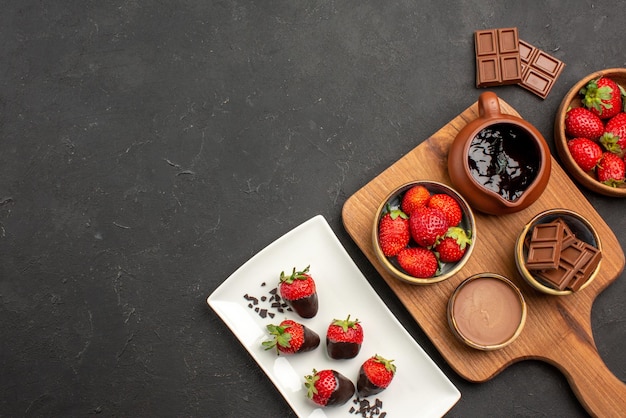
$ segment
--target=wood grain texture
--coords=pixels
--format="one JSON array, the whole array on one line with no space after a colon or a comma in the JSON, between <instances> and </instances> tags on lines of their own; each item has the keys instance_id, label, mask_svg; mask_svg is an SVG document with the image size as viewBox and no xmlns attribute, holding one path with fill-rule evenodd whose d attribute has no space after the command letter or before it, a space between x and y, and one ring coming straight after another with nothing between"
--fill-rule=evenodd
<instances>
[{"instance_id":1,"label":"wood grain texture","mask_svg":"<svg viewBox=\"0 0 626 418\"><path fill-rule=\"evenodd\" d=\"M615 416L626 409L626 385L614 376L601 359L596 348L591 327L591 309L596 296L618 277L624 268L624 253L613 232L553 158L550 182L540 199L529 207L517 213L501 216L494 216L475 213L477 232L472 257L458 274L446 281L430 285L411 285L393 278L377 260L373 251L371 239L375 213L378 206L391 190L411 180L432 180L451 185L446 167L448 150L458 131L470 121L478 117L477 102L433 135L384 171L349 198L343 206L342 215L345 228L454 370L465 379L475 382L487 381L511 364L526 359L542 360L553 364L563 372L581 403L592 415ZM585 216L597 230L603 246L603 258L600 272L589 286L580 292L569 296L552 296L542 294L525 283L517 271L514 258L514 248L517 235L528 221L539 212L553 208L564 208L573 210ZM519 338L501 351L483 352L470 348L455 339L448 326L446 318L446 308L450 295L463 279L480 272L494 272L508 277L519 286L528 304L528 315L525 327ZM519 116L515 109L500 99L501 112Z\"/></svg>"}]
</instances>

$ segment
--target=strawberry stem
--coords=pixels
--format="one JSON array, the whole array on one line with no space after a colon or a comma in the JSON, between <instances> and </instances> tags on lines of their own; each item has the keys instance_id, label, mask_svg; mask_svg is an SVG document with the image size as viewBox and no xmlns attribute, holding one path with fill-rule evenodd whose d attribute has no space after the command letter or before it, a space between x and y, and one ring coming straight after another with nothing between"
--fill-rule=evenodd
<instances>
[{"instance_id":1,"label":"strawberry stem","mask_svg":"<svg viewBox=\"0 0 626 418\"><path fill-rule=\"evenodd\" d=\"M350 320L350 315L348 315L348 317L344 320L333 319L333 325L339 326L343 328L343 332L347 332L349 327L350 328L355 328L359 322L358 318L353 321Z\"/></svg>"},{"instance_id":2,"label":"strawberry stem","mask_svg":"<svg viewBox=\"0 0 626 418\"><path fill-rule=\"evenodd\" d=\"M310 265L301 271L296 271L296 268L294 267L291 275L290 276L286 276L284 272L285 271L281 272L280 277L280 282L284 282L288 284L290 284L294 282L294 280L305 280L308 278L308 274L310 266Z\"/></svg>"}]
</instances>

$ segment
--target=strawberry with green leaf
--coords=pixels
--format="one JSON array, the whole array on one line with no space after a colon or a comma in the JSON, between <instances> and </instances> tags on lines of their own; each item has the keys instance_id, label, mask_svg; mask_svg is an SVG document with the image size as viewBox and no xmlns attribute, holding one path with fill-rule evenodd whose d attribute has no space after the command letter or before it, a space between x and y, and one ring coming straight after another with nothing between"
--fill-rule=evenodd
<instances>
[{"instance_id":1,"label":"strawberry with green leaf","mask_svg":"<svg viewBox=\"0 0 626 418\"><path fill-rule=\"evenodd\" d=\"M378 241L383 254L388 257L392 257L397 255L399 251L407 246L410 240L409 224L408 217L401 209L392 209L388 206L385 214L380 219L378 231Z\"/></svg>"},{"instance_id":2,"label":"strawberry with green leaf","mask_svg":"<svg viewBox=\"0 0 626 418\"><path fill-rule=\"evenodd\" d=\"M392 360L389 360L377 354L376 354L365 361L360 368L357 383L357 392L360 397L365 397L380 393L388 387L396 374L396 367Z\"/></svg>"},{"instance_id":3,"label":"strawberry with green leaf","mask_svg":"<svg viewBox=\"0 0 626 418\"><path fill-rule=\"evenodd\" d=\"M318 347L320 343L320 338L318 334L302 324L292 320L287 319L282 321L279 325L270 324L266 327L269 333L273 338L269 340L262 342L262 346L267 350L276 349L277 354L283 354L288 355L311 351Z\"/></svg>"},{"instance_id":4,"label":"strawberry with green leaf","mask_svg":"<svg viewBox=\"0 0 626 418\"><path fill-rule=\"evenodd\" d=\"M318 371L314 369L312 374L305 376L305 385L307 396L310 399L316 404L324 407L329 406L337 406L345 404L355 394L355 387L351 380L335 370L329 369Z\"/></svg>"},{"instance_id":5,"label":"strawberry with green leaf","mask_svg":"<svg viewBox=\"0 0 626 418\"><path fill-rule=\"evenodd\" d=\"M442 239L435 245L434 250L440 261L446 263L459 261L465 254L469 245L471 245L472 241L470 234L460 227L450 227Z\"/></svg>"},{"instance_id":6,"label":"strawberry with green leaf","mask_svg":"<svg viewBox=\"0 0 626 418\"><path fill-rule=\"evenodd\" d=\"M582 96L582 105L604 120L612 117L623 110L623 101L622 96L626 95L626 92L613 80L607 77L601 77L591 81L579 91Z\"/></svg>"},{"instance_id":7,"label":"strawberry with green leaf","mask_svg":"<svg viewBox=\"0 0 626 418\"><path fill-rule=\"evenodd\" d=\"M327 352L330 358L335 359L350 359L356 357L360 350L364 337L363 329L358 319L351 320L349 315L345 320L334 319L329 326L327 330L326 339Z\"/></svg>"},{"instance_id":8,"label":"strawberry with green leaf","mask_svg":"<svg viewBox=\"0 0 626 418\"><path fill-rule=\"evenodd\" d=\"M599 181L612 187L617 187L624 184L626 173L626 165L623 159L613 153L606 151L603 155L598 165L596 173Z\"/></svg>"},{"instance_id":9,"label":"strawberry with green leaf","mask_svg":"<svg viewBox=\"0 0 626 418\"><path fill-rule=\"evenodd\" d=\"M297 271L295 267L290 275L281 272L278 286L280 294L287 304L299 315L304 318L312 318L317 314L319 305L315 281L309 272L310 266L307 267L301 271Z\"/></svg>"},{"instance_id":10,"label":"strawberry with green leaf","mask_svg":"<svg viewBox=\"0 0 626 418\"><path fill-rule=\"evenodd\" d=\"M624 155L626 148L626 113L621 112L616 115L607 121L603 134L600 138L600 142L606 150L621 156Z\"/></svg>"}]
</instances>

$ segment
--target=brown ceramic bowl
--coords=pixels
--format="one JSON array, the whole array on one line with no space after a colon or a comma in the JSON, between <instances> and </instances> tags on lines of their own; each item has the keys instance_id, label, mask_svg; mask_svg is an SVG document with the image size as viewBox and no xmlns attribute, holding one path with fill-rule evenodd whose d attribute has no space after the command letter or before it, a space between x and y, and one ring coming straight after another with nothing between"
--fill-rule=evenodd
<instances>
[{"instance_id":1,"label":"brown ceramic bowl","mask_svg":"<svg viewBox=\"0 0 626 418\"><path fill-rule=\"evenodd\" d=\"M448 279L457 273L467 262L474 248L476 239L476 228L474 216L470 207L463 197L451 187L442 183L433 181L414 181L405 184L392 191L381 203L375 215L372 228L372 237L373 247L375 254L386 270L398 279L413 284L430 284L439 282ZM385 213L387 207L396 208L400 206L402 196L407 190L417 185L422 185L428 189L431 194L444 193L453 197L459 204L463 213L463 217L459 226L469 232L472 242L467 248L463 257L457 263L440 263L440 268L435 276L427 278L414 277L405 272L397 262L396 257L388 257L384 255L380 247L378 236L379 221ZM412 240L409 246L417 246Z\"/></svg>"},{"instance_id":2,"label":"brown ceramic bowl","mask_svg":"<svg viewBox=\"0 0 626 418\"><path fill-rule=\"evenodd\" d=\"M478 108L479 117L471 121L460 130L450 147L447 166L452 184L468 201L474 210L494 215L500 215L512 213L525 209L537 200L546 188L551 172L551 159L549 147L540 132L530 123L518 117L501 112L498 98L495 93L488 91L479 95Z\"/></svg>"},{"instance_id":3,"label":"brown ceramic bowl","mask_svg":"<svg viewBox=\"0 0 626 418\"><path fill-rule=\"evenodd\" d=\"M626 184L619 187L612 187L597 181L592 172L586 172L582 170L572 158L567 146L568 139L565 133L565 117L567 112L570 107L581 107L581 101L579 91L590 81L602 77L609 77L626 89L626 68L613 68L599 71L588 75L582 79L571 88L562 101L557 111L554 128L554 135L555 145L559 158L566 169L575 180L589 190L608 196L621 197L626 197Z\"/></svg>"},{"instance_id":4,"label":"brown ceramic bowl","mask_svg":"<svg viewBox=\"0 0 626 418\"><path fill-rule=\"evenodd\" d=\"M569 289L561 290L554 286L537 277L535 273L526 267L526 262L528 255L527 245L524 244L532 235L533 229L539 224L544 224L549 223L559 218L563 220L567 225L576 238L602 251L602 246L600 238L596 231L589 221L581 215L571 210L565 209L551 209L542 212L533 217L523 228L517 239L515 247L515 259L518 271L525 280L528 283L534 288L546 294L558 296L570 295L575 292ZM596 277L600 269L602 262L600 261L587 280L578 291L580 291L589 285Z\"/></svg>"}]
</instances>

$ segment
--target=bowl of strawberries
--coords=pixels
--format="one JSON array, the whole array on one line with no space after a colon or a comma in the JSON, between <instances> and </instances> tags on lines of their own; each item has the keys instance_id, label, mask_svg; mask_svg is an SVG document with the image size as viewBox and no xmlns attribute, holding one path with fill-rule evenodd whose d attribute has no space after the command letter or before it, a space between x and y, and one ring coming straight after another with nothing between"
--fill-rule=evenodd
<instances>
[{"instance_id":1,"label":"bowl of strawberries","mask_svg":"<svg viewBox=\"0 0 626 418\"><path fill-rule=\"evenodd\" d=\"M557 111L554 129L556 151L564 166L575 180L588 189L607 196L626 197L626 68L613 68L599 71L588 75L575 84L565 96Z\"/></svg>"},{"instance_id":2,"label":"bowl of strawberries","mask_svg":"<svg viewBox=\"0 0 626 418\"><path fill-rule=\"evenodd\" d=\"M372 237L374 252L386 270L399 279L412 284L431 284L445 280L456 274L465 264L471 255L476 237L476 229L474 215L469 205L461 195L448 185L434 181L413 181L396 188L383 200L376 213L373 224Z\"/></svg>"}]
</instances>

